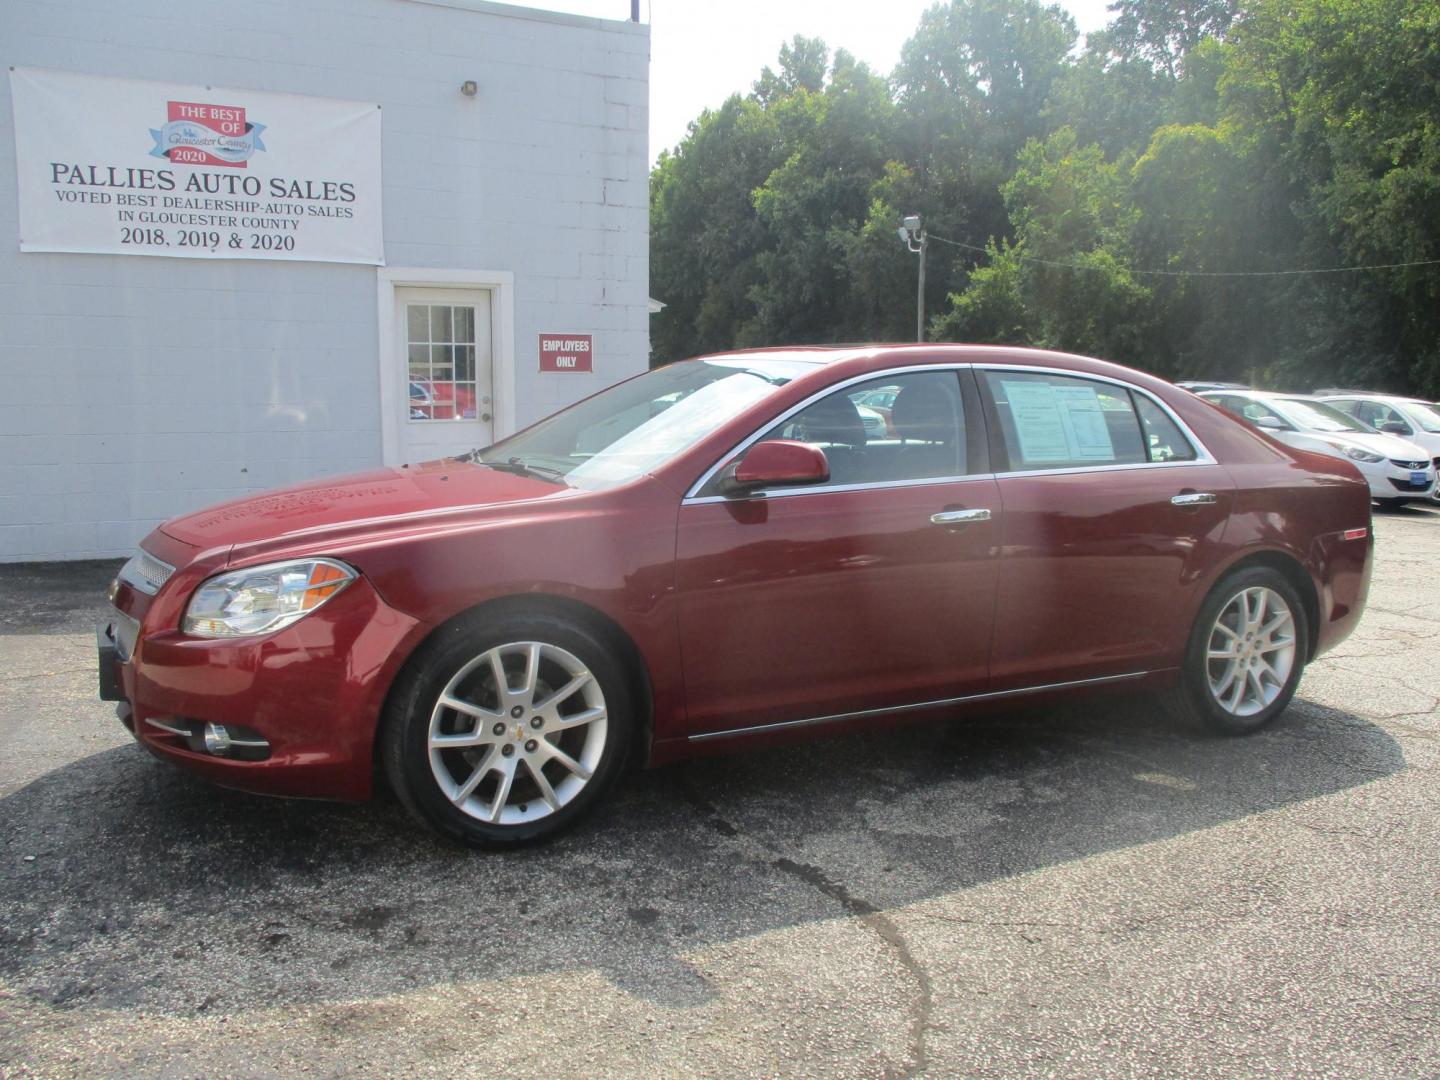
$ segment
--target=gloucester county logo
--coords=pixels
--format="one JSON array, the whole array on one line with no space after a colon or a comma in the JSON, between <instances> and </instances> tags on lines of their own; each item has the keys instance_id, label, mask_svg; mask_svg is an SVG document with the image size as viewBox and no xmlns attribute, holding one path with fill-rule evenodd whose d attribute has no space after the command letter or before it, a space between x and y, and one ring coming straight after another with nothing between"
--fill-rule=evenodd
<instances>
[{"instance_id":1,"label":"gloucester county logo","mask_svg":"<svg viewBox=\"0 0 1440 1080\"><path fill-rule=\"evenodd\" d=\"M150 152L152 156L163 157L176 164L228 166L245 169L248 160L255 152L266 150L259 137L266 125L247 122L245 108L171 101L168 105L168 122L160 129L149 129L156 145Z\"/></svg>"}]
</instances>

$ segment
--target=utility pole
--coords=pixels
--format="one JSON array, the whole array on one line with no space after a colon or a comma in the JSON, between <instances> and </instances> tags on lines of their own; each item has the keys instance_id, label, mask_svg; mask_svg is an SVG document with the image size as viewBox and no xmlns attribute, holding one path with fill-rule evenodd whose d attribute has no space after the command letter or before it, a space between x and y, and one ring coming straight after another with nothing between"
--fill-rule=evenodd
<instances>
[{"instance_id":1,"label":"utility pole","mask_svg":"<svg viewBox=\"0 0 1440 1080\"><path fill-rule=\"evenodd\" d=\"M928 236L922 226L920 215L906 215L898 232L900 237L910 251L919 255L916 322L916 342L925 341L925 322L924 311L926 267L926 258L928 243Z\"/></svg>"}]
</instances>

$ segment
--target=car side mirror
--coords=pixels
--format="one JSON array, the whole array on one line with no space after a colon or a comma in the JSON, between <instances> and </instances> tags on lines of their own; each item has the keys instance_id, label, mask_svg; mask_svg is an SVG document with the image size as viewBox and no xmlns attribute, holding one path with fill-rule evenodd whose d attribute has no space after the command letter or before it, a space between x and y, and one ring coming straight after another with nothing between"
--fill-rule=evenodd
<instances>
[{"instance_id":1,"label":"car side mirror","mask_svg":"<svg viewBox=\"0 0 1440 1080\"><path fill-rule=\"evenodd\" d=\"M1257 418L1253 422L1256 426L1263 429L1274 430L1282 430L1286 427L1278 417L1267 415Z\"/></svg>"},{"instance_id":2,"label":"car side mirror","mask_svg":"<svg viewBox=\"0 0 1440 1080\"><path fill-rule=\"evenodd\" d=\"M1411 429L1404 423L1397 421L1387 421L1378 425L1378 430L1385 433L1389 433L1399 435L1408 435L1412 434Z\"/></svg>"},{"instance_id":3,"label":"car side mirror","mask_svg":"<svg viewBox=\"0 0 1440 1080\"><path fill-rule=\"evenodd\" d=\"M822 483L830 478L829 465L824 453L818 446L794 440L766 440L754 445L736 462L725 471L719 486L724 495L736 495L771 486L793 486Z\"/></svg>"}]
</instances>

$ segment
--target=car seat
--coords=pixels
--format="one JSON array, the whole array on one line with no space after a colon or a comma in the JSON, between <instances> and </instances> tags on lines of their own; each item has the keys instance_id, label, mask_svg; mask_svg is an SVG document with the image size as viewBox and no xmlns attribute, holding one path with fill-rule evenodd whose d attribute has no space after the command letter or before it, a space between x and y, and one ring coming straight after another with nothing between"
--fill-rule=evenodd
<instances>
[{"instance_id":1,"label":"car seat","mask_svg":"<svg viewBox=\"0 0 1440 1080\"><path fill-rule=\"evenodd\" d=\"M912 383L900 391L892 405L891 422L902 443L899 453L898 478L905 479L962 475L961 450L963 430L957 397L939 390L929 381Z\"/></svg>"}]
</instances>

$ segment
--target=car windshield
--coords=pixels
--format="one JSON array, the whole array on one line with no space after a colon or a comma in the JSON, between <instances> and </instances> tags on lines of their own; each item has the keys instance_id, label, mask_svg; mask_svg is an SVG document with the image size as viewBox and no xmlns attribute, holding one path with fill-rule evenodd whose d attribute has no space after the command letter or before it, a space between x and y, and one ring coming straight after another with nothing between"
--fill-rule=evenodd
<instances>
[{"instance_id":1,"label":"car windshield","mask_svg":"<svg viewBox=\"0 0 1440 1080\"><path fill-rule=\"evenodd\" d=\"M612 387L473 455L472 459L499 469L528 473L586 490L598 490L628 483L668 461L801 374L814 369L813 363L772 358L749 357L680 362L668 365Z\"/></svg>"},{"instance_id":2,"label":"car windshield","mask_svg":"<svg viewBox=\"0 0 1440 1080\"><path fill-rule=\"evenodd\" d=\"M1286 398L1271 401L1275 408L1296 427L1306 430L1330 433L1341 432L1366 433L1372 431L1369 427L1354 418L1327 404L1306 399Z\"/></svg>"},{"instance_id":3,"label":"car windshield","mask_svg":"<svg viewBox=\"0 0 1440 1080\"><path fill-rule=\"evenodd\" d=\"M1440 433L1440 408L1426 402L1405 402L1403 409L1417 425L1427 432Z\"/></svg>"}]
</instances>

